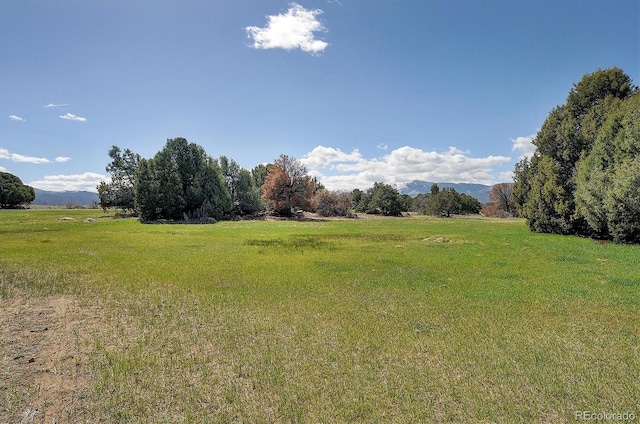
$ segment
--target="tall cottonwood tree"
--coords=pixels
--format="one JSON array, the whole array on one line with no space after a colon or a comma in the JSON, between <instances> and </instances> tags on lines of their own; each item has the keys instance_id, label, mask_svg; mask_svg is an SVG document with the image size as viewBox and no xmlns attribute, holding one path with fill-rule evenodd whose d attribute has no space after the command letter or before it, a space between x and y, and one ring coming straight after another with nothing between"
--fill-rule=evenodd
<instances>
[{"instance_id":1,"label":"tall cottonwood tree","mask_svg":"<svg viewBox=\"0 0 640 424\"><path fill-rule=\"evenodd\" d=\"M501 217L507 217L514 216L516 213L513 197L513 183L500 183L492 186L489 195L489 203L481 211L482 214L486 216Z\"/></svg>"},{"instance_id":2,"label":"tall cottonwood tree","mask_svg":"<svg viewBox=\"0 0 640 424\"><path fill-rule=\"evenodd\" d=\"M503 211L510 215L514 214L513 195L513 183L501 183L493 185L489 194L489 201L494 203L498 209Z\"/></svg>"}]
</instances>

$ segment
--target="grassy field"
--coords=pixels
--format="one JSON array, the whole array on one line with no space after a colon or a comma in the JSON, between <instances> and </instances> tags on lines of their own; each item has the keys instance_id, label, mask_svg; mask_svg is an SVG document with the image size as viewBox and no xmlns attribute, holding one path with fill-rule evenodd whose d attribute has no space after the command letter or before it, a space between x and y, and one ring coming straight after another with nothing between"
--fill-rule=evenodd
<instances>
[{"instance_id":1,"label":"grassy field","mask_svg":"<svg viewBox=\"0 0 640 424\"><path fill-rule=\"evenodd\" d=\"M133 219L115 219L96 210L0 211L0 422L232 422L269 423L574 422L581 411L640 415L640 247L602 244L587 239L530 233L522 220L402 218L350 220L223 222L212 225L144 225Z\"/></svg>"}]
</instances>

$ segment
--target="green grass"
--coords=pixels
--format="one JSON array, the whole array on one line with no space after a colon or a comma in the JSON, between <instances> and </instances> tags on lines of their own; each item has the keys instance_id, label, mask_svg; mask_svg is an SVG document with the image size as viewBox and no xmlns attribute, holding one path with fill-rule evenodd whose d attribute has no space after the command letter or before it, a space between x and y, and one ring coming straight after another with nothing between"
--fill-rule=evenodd
<instances>
[{"instance_id":1,"label":"green grass","mask_svg":"<svg viewBox=\"0 0 640 424\"><path fill-rule=\"evenodd\" d=\"M640 388L640 292L639 247L596 243L587 239L530 233L522 220L401 218L330 221L281 221L221 222L214 225L144 225L135 220L101 217L100 211L0 211L0 299L4 305L22 298L45 299L69 295L88 307L99 306L98 319L86 323L91 335L83 368L88 370L92 388L66 417L71 421L166 422L506 422L573 422L577 411L633 412L637 417ZM6 415L19 418L29 403L29 389L20 400L10 375L0 375L10 381L0 392L0 404L12 398ZM82 222L85 217L97 218L95 223ZM1 352L6 358L19 352Z\"/></svg>"}]
</instances>

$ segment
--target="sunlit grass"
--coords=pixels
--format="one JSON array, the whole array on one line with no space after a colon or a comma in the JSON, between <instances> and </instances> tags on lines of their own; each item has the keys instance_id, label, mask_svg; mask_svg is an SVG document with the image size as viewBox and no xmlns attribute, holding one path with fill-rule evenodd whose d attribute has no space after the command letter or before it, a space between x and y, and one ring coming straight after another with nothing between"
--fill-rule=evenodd
<instances>
[{"instance_id":1,"label":"sunlit grass","mask_svg":"<svg viewBox=\"0 0 640 424\"><path fill-rule=\"evenodd\" d=\"M0 218L0 294L6 302L19 296L71 295L101 306L102 316L91 349L94 391L74 420L90 421L98 417L107 421L240 422L571 422L577 410L636 412L640 386L640 334L640 282L635 272L640 254L635 246L601 245L586 239L529 233L521 220L403 218L332 221L279 221L223 222L213 225L143 225L135 220L113 219L95 211L2 211ZM96 223L83 223L85 217L98 218Z\"/></svg>"}]
</instances>

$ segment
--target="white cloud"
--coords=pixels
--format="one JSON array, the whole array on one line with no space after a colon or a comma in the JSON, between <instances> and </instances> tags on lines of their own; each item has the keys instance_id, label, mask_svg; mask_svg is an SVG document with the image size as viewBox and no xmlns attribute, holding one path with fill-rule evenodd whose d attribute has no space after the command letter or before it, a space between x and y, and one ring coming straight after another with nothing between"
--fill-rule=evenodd
<instances>
[{"instance_id":1,"label":"white cloud","mask_svg":"<svg viewBox=\"0 0 640 424\"><path fill-rule=\"evenodd\" d=\"M66 175L58 175L46 176L41 180L32 181L28 185L39 189L51 191L88 191L97 192L96 188L100 181L108 181L108 178L104 175L90 172L86 172L82 174Z\"/></svg>"},{"instance_id":2,"label":"white cloud","mask_svg":"<svg viewBox=\"0 0 640 424\"><path fill-rule=\"evenodd\" d=\"M86 118L78 116L75 115L70 113L67 113L63 115L58 116L62 119L76 121L82 122L86 122L87 120Z\"/></svg>"},{"instance_id":3,"label":"white cloud","mask_svg":"<svg viewBox=\"0 0 640 424\"><path fill-rule=\"evenodd\" d=\"M498 178L497 182L505 182L509 183L514 181L514 176L513 171L503 171L498 174Z\"/></svg>"},{"instance_id":4,"label":"white cloud","mask_svg":"<svg viewBox=\"0 0 640 424\"><path fill-rule=\"evenodd\" d=\"M26 122L26 119L23 118L19 116L15 115L10 115L8 118L13 121L17 121Z\"/></svg>"},{"instance_id":5,"label":"white cloud","mask_svg":"<svg viewBox=\"0 0 640 424\"><path fill-rule=\"evenodd\" d=\"M62 108L66 106L69 106L69 104L56 104L50 103L41 107L46 108L58 109Z\"/></svg>"},{"instance_id":6,"label":"white cloud","mask_svg":"<svg viewBox=\"0 0 640 424\"><path fill-rule=\"evenodd\" d=\"M327 30L316 17L324 12L319 9L315 9L309 10L296 3L292 3L286 13L277 15L271 15L267 16L267 25L263 28L248 25L245 29L249 38L253 40L251 47L258 49L266 49L281 48L287 50L293 50L299 48L308 53L317 54L323 51L328 45L328 43L315 38L314 32L323 31Z\"/></svg>"},{"instance_id":7,"label":"white cloud","mask_svg":"<svg viewBox=\"0 0 640 424\"><path fill-rule=\"evenodd\" d=\"M7 168L5 168L2 166L0 166L0 172L9 172Z\"/></svg>"},{"instance_id":8,"label":"white cloud","mask_svg":"<svg viewBox=\"0 0 640 424\"><path fill-rule=\"evenodd\" d=\"M384 144L385 143L381 143L377 145L377 148L381 150L386 150L388 149L388 145Z\"/></svg>"},{"instance_id":9,"label":"white cloud","mask_svg":"<svg viewBox=\"0 0 640 424\"><path fill-rule=\"evenodd\" d=\"M350 190L356 188L365 189L372 186L375 182L384 182L388 184L400 184L416 180L440 182L465 182L491 185L503 178L503 174L496 175L493 168L510 162L511 158L503 156L490 156L478 158L471 157L470 153L451 147L445 152L426 151L408 146L398 148L381 158L364 159L357 149L348 154L332 147L318 146L306 155L301 161L309 168L311 175L315 176L328 188L334 190L341 189Z\"/></svg>"},{"instance_id":10,"label":"white cloud","mask_svg":"<svg viewBox=\"0 0 640 424\"><path fill-rule=\"evenodd\" d=\"M55 158L55 161L58 162L63 163L61 162L66 162L72 159L69 157L63 156L59 156Z\"/></svg>"},{"instance_id":11,"label":"white cloud","mask_svg":"<svg viewBox=\"0 0 640 424\"><path fill-rule=\"evenodd\" d=\"M357 162L362 160L362 157L357 149L350 153L345 153L338 149L330 147L318 146L300 160L304 165L311 169L324 168L329 167L332 163L353 162Z\"/></svg>"},{"instance_id":12,"label":"white cloud","mask_svg":"<svg viewBox=\"0 0 640 424\"><path fill-rule=\"evenodd\" d=\"M520 159L523 159L525 157L532 157L534 152L535 152L536 148L532 143L536 136L536 133L528 136L520 136L516 138L511 140L513 144L512 151L517 151L521 153Z\"/></svg>"},{"instance_id":13,"label":"white cloud","mask_svg":"<svg viewBox=\"0 0 640 424\"><path fill-rule=\"evenodd\" d=\"M5 149L0 147L0 159L6 159L10 160L14 162L28 163L39 164L46 163L50 163L50 159L34 157L30 156L26 156L16 153L12 153Z\"/></svg>"}]
</instances>

